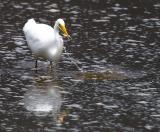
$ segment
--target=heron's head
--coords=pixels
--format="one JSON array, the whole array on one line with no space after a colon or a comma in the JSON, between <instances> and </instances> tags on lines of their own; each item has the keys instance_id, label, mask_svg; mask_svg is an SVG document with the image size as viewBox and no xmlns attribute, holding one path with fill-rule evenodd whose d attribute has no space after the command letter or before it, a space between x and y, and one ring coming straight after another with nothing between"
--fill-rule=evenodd
<instances>
[{"instance_id":1,"label":"heron's head","mask_svg":"<svg viewBox=\"0 0 160 132\"><path fill-rule=\"evenodd\" d=\"M69 38L70 38L70 35L69 35L65 26L65 23L63 19L59 19L57 20L59 29L63 32L63 36Z\"/></svg>"}]
</instances>

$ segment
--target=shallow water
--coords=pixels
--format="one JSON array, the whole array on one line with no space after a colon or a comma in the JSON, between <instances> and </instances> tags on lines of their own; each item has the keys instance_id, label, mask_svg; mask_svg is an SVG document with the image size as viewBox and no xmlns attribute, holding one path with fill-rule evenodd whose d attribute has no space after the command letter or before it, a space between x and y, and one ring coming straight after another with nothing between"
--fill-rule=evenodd
<instances>
[{"instance_id":1,"label":"shallow water","mask_svg":"<svg viewBox=\"0 0 160 132\"><path fill-rule=\"evenodd\" d=\"M64 0L58 1L46 0L45 2L42 0L6 0L0 2L0 62L0 132L39 132L43 131L48 132L59 132L63 131L76 132L83 131L81 132L128 131L135 132L148 131L160 131L160 64L160 46L159 42L160 34L160 2L157 0L139 0L134 1L128 0L124 1L118 0L109 1L99 0L90 1L78 0ZM63 54L56 71L52 71L48 68L49 62L39 61L39 67L37 72L35 72L34 65L35 60L27 46L22 30L23 26L27 19L34 17L37 21L52 25L58 17L64 18L67 26L72 37L72 40L65 40L65 46L70 55L83 70L83 72L78 70L65 53Z\"/></svg>"}]
</instances>

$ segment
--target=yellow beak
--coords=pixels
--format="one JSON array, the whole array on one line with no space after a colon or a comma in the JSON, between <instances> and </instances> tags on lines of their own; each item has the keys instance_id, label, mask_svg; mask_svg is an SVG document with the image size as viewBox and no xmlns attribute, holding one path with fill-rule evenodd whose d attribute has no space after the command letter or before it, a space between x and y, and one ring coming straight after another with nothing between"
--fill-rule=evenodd
<instances>
[{"instance_id":1,"label":"yellow beak","mask_svg":"<svg viewBox=\"0 0 160 132\"><path fill-rule=\"evenodd\" d=\"M63 33L64 37L70 38L70 36L67 31L65 25L61 25L60 23L59 27L64 34Z\"/></svg>"}]
</instances>

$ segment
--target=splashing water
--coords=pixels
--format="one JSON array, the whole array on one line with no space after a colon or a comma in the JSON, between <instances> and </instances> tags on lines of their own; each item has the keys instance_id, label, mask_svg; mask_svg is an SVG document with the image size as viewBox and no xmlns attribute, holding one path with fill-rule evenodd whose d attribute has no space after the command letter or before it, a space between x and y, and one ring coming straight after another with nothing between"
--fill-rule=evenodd
<instances>
[{"instance_id":1,"label":"splashing water","mask_svg":"<svg viewBox=\"0 0 160 132\"><path fill-rule=\"evenodd\" d=\"M66 47L64 47L64 51L67 55L68 57L71 61L77 68L79 71L84 72L83 68L82 67L80 68L77 63L77 62L74 58L70 56L66 49Z\"/></svg>"}]
</instances>

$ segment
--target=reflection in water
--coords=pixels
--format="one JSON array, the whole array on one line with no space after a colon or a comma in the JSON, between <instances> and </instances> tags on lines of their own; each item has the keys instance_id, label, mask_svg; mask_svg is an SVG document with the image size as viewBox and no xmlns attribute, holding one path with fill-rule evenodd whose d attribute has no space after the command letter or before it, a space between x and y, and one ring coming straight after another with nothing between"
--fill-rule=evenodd
<instances>
[{"instance_id":1,"label":"reflection in water","mask_svg":"<svg viewBox=\"0 0 160 132\"><path fill-rule=\"evenodd\" d=\"M36 85L31 87L32 88L28 89L24 96L24 105L27 110L32 112L37 116L44 116L50 113L52 113L52 116L57 117L57 115L60 109L62 101L60 91L59 93L60 87L58 85L50 80L46 80L48 77L47 75L45 80L43 80L41 79L42 77L37 78ZM44 79L44 77L42 78Z\"/></svg>"}]
</instances>

